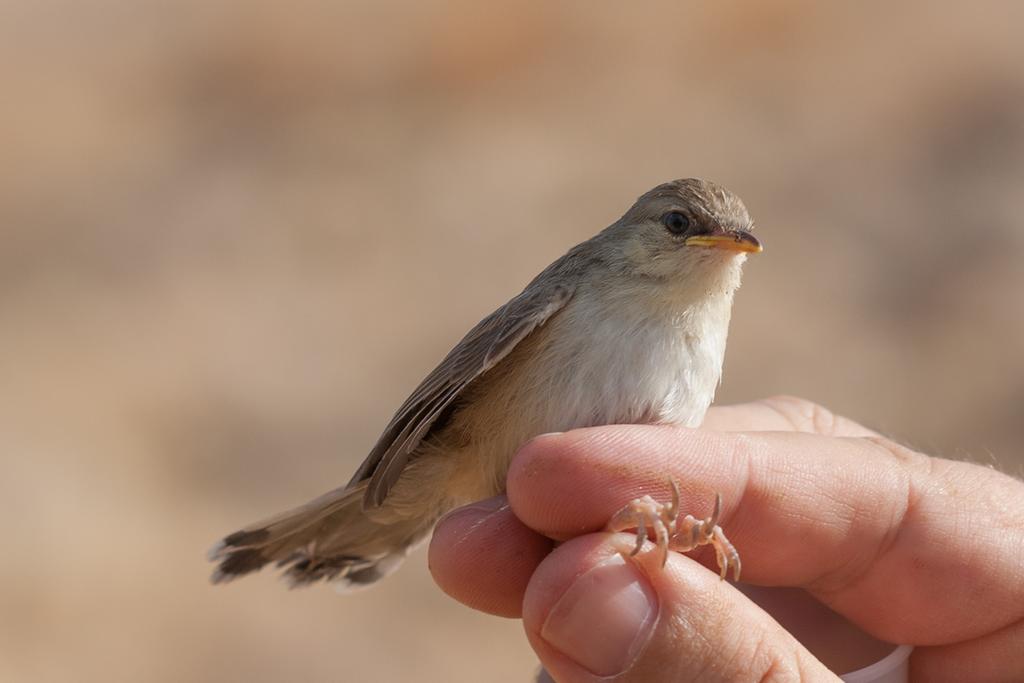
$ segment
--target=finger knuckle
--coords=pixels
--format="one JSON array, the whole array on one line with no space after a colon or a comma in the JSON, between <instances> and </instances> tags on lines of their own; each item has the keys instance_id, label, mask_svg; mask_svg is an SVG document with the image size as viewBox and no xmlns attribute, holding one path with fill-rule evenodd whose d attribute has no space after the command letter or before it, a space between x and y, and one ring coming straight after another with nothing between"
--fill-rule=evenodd
<instances>
[{"instance_id":1,"label":"finger knuckle","mask_svg":"<svg viewBox=\"0 0 1024 683\"><path fill-rule=\"evenodd\" d=\"M817 433L824 435L831 435L835 434L838 418L834 413L826 408L814 402L798 397L790 395L776 395L764 400L764 403L789 423L796 431Z\"/></svg>"},{"instance_id":2,"label":"finger knuckle","mask_svg":"<svg viewBox=\"0 0 1024 683\"><path fill-rule=\"evenodd\" d=\"M756 664L758 670L757 679L758 683L798 683L807 679L802 675L799 665L789 653L778 652L777 647L762 640L758 645L753 660Z\"/></svg>"},{"instance_id":3,"label":"finger knuckle","mask_svg":"<svg viewBox=\"0 0 1024 683\"><path fill-rule=\"evenodd\" d=\"M892 458L900 465L908 469L918 471L930 471L934 464L934 459L929 456L883 436L865 436L860 438L865 442L871 444L886 455Z\"/></svg>"}]
</instances>

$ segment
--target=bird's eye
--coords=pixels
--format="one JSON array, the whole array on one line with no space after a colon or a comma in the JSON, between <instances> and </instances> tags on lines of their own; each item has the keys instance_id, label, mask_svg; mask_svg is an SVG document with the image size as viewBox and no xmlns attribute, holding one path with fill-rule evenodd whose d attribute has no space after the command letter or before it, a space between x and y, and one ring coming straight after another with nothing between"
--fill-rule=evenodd
<instances>
[{"instance_id":1,"label":"bird's eye","mask_svg":"<svg viewBox=\"0 0 1024 683\"><path fill-rule=\"evenodd\" d=\"M662 222L669 232L676 235L682 234L690 227L690 219L683 213L677 211L673 211L665 214L662 218Z\"/></svg>"}]
</instances>

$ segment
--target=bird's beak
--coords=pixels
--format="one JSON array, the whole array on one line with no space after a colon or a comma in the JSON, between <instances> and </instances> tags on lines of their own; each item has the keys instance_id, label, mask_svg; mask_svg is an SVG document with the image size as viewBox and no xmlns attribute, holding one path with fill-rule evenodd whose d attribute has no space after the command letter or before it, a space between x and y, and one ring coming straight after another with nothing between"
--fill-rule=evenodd
<instances>
[{"instance_id":1,"label":"bird's beak","mask_svg":"<svg viewBox=\"0 0 1024 683\"><path fill-rule=\"evenodd\" d=\"M684 241L687 246L695 246L722 249L731 251L757 253L763 251L763 247L760 241L750 232L742 230L716 230L708 234L691 236Z\"/></svg>"}]
</instances>

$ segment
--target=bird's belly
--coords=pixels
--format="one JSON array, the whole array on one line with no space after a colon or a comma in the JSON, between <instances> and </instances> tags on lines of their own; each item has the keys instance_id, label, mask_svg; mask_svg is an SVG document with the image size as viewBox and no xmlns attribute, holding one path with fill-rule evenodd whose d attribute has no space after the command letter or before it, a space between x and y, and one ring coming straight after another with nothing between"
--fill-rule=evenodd
<instances>
[{"instance_id":1,"label":"bird's belly","mask_svg":"<svg viewBox=\"0 0 1024 683\"><path fill-rule=\"evenodd\" d=\"M696 335L685 332L688 326L676 324L666 319L655 319L642 323L613 320L593 326L592 334L569 353L555 351L552 355L571 358L571 363L542 362L534 366L534 384L544 385L545 408L535 418L553 422L552 428L561 430L594 425L624 423L670 423L691 426L699 425L714 395L720 377L725 340L712 335ZM551 372L550 367L559 367L558 371Z\"/></svg>"},{"instance_id":2,"label":"bird's belly","mask_svg":"<svg viewBox=\"0 0 1024 683\"><path fill-rule=\"evenodd\" d=\"M609 349L604 352L582 357L574 367L568 368L564 376L555 378L544 393L544 406L534 418L539 422L546 422L550 428L560 431L587 426L630 423L667 423L695 426L699 425L714 395L718 376L702 369L707 367L681 348L665 349L663 353L655 354L632 349Z\"/></svg>"}]
</instances>

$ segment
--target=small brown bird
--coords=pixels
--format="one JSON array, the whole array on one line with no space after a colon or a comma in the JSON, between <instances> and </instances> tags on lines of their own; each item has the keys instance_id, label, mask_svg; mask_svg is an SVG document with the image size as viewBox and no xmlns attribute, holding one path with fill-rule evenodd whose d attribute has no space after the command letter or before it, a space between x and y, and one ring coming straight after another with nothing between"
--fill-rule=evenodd
<instances>
[{"instance_id":1,"label":"small brown bird","mask_svg":"<svg viewBox=\"0 0 1024 683\"><path fill-rule=\"evenodd\" d=\"M426 537L439 517L451 508L503 492L509 463L519 446L538 434L616 423L664 423L699 426L720 379L733 298L746 254L762 250L743 202L727 189L701 179L669 181L647 192L615 223L552 263L518 295L472 328L401 406L349 483L304 505L226 536L211 552L216 584L276 563L294 586L330 579L350 588L372 583L396 569L411 548ZM709 543L715 547L723 577L730 565L738 577L739 558L717 524L717 511L706 521L687 516L677 523L678 492L670 505L660 505L648 497L635 500L610 521L611 530L637 529L639 551L650 525L663 552L671 545L683 550Z\"/></svg>"}]
</instances>

